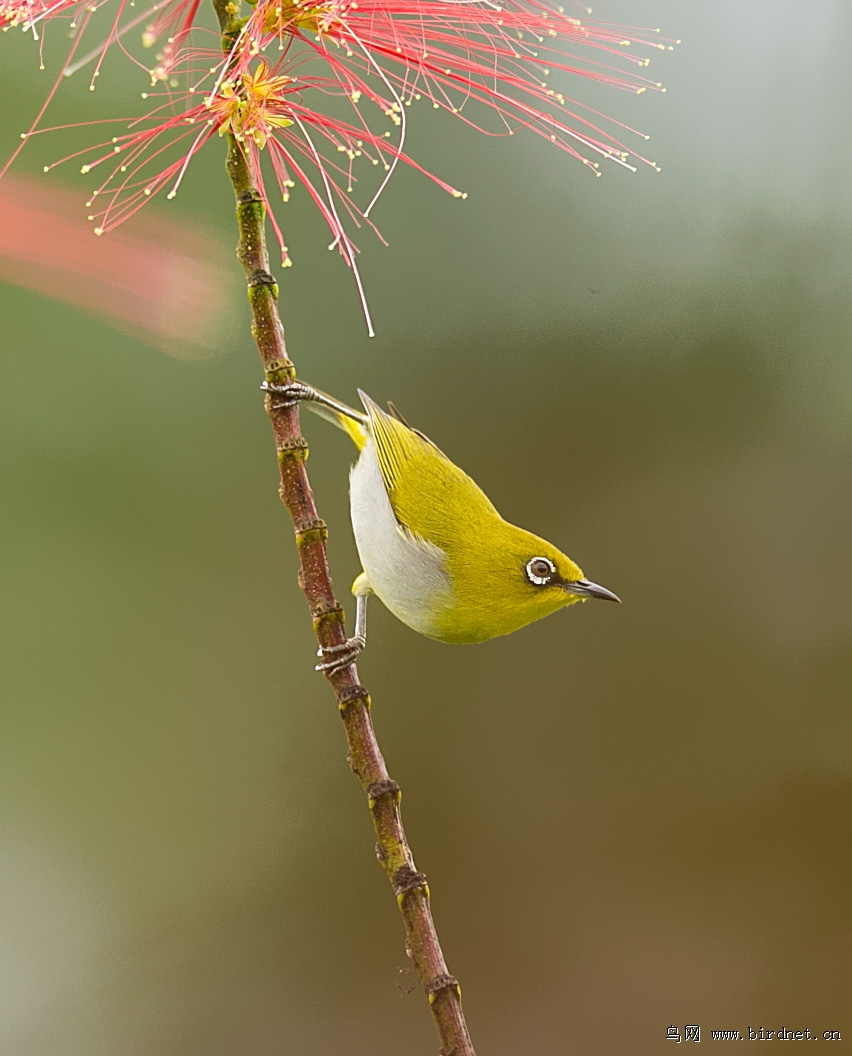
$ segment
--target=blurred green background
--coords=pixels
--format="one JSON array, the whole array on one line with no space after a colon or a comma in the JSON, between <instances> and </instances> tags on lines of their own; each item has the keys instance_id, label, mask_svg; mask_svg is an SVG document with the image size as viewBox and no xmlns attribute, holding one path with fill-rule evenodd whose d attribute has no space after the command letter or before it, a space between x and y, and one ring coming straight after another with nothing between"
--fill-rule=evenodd
<instances>
[{"instance_id":1,"label":"blurred green background","mask_svg":"<svg viewBox=\"0 0 852 1056\"><path fill-rule=\"evenodd\" d=\"M607 171L601 180L532 137L490 141L424 108L413 132L413 153L470 197L462 204L411 173L399 171L375 217L391 248L361 237L361 263L379 336L367 339L352 282L302 193L283 214L295 266L282 277L282 309L299 375L349 401L357 386L396 405L480 482L503 514L560 544L625 605L584 605L482 646L447 646L418 637L373 603L370 646L360 665L417 859L432 884L435 917L481 1056L664 1053L666 1027L799 1029L852 1031L850 1015L850 719L852 548L852 199L848 126L852 13L845 0L692 3L602 0L595 16L660 27L684 45L653 62L667 95L595 94L605 110L651 134L660 173ZM36 294L3 287L0 465L2 469L2 921L0 1048L5 1056L179 1056L435 1053L438 1041L405 955L395 901L373 855L373 834L329 689L313 671L313 644L258 385L262 378L243 309L218 356L194 363L169 358ZM347 519L347 438L309 417L310 466L341 597L359 568ZM216 143L197 160L172 212L233 239L231 198ZM47 90L32 40L4 37L5 89L20 103L0 115L5 155ZM140 88L105 71L95 98L70 81L51 111L57 124ZM63 152L45 137L18 165L23 174Z\"/></svg>"}]
</instances>

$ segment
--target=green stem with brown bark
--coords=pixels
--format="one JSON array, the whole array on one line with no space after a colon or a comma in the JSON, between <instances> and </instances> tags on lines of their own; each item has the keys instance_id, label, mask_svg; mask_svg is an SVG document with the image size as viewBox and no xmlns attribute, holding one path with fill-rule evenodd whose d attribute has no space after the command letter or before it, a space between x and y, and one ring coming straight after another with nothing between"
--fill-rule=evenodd
<instances>
[{"instance_id":1,"label":"green stem with brown bark","mask_svg":"<svg viewBox=\"0 0 852 1056\"><path fill-rule=\"evenodd\" d=\"M417 871L401 820L399 786L390 778L372 726L369 694L359 682L354 664L326 674L335 694L348 741L350 765L365 791L377 838L376 854L394 889L404 924L407 949L425 991L441 1043L441 1056L475 1056L461 1006L459 983L447 969L431 913L430 895L425 876ZM346 639L343 609L335 597L327 556L325 523L319 518L306 471L307 444L301 434L298 405L290 405L268 393L265 406L272 425L279 466L279 493L292 519L300 558L299 584L307 599L317 639L322 648L342 645ZM286 352L284 333L278 309L278 286L270 272L265 232L265 206L247 159L234 135L229 135L226 168L236 196L239 236L237 255L245 271L252 314L252 332L262 360L267 383L282 385L295 377L295 369ZM226 0L213 0L227 55L239 32L238 9Z\"/></svg>"}]
</instances>

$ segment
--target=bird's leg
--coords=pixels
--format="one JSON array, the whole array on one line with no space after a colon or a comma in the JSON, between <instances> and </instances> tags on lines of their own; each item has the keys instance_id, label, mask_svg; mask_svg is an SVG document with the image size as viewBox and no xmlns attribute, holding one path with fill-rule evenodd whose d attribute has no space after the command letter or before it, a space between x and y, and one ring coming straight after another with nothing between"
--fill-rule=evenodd
<instances>
[{"instance_id":1,"label":"bird's leg","mask_svg":"<svg viewBox=\"0 0 852 1056\"><path fill-rule=\"evenodd\" d=\"M318 671L332 672L353 663L366 645L366 626L367 594L356 596L356 611L355 632L354 636L337 646L323 647L317 650L317 655L326 659L314 668Z\"/></svg>"},{"instance_id":2,"label":"bird's leg","mask_svg":"<svg viewBox=\"0 0 852 1056\"><path fill-rule=\"evenodd\" d=\"M311 386L294 379L284 384L280 384L264 381L259 388L276 397L279 408L292 406L300 402L315 402L327 408L336 414L340 414L364 424L366 417L363 413L358 412Z\"/></svg>"},{"instance_id":3,"label":"bird's leg","mask_svg":"<svg viewBox=\"0 0 852 1056\"><path fill-rule=\"evenodd\" d=\"M315 670L330 673L354 663L360 653L364 649L366 642L366 618L368 593L356 595L356 609L355 632L354 636L337 646L321 647L317 652L318 656L325 658L322 663L316 665Z\"/></svg>"}]
</instances>

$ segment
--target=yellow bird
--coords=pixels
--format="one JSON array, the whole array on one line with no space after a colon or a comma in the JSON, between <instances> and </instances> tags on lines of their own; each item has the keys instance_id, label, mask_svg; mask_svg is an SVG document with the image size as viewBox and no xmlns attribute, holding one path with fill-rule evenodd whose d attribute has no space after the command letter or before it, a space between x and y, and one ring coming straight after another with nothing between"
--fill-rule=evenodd
<instances>
[{"instance_id":1,"label":"yellow bird","mask_svg":"<svg viewBox=\"0 0 852 1056\"><path fill-rule=\"evenodd\" d=\"M302 402L346 431L361 453L350 474L351 520L363 570L351 587L356 599L356 634L342 646L319 651L325 659L316 669L331 671L352 663L365 644L367 596L374 592L402 622L422 634L444 642L473 643L510 633L565 606L593 597L619 602L615 593L584 578L581 568L552 544L504 520L478 485L422 433L410 427L391 403L387 413L359 389L364 414L311 387L296 381L285 385L264 384L261 388L283 397L286 403Z\"/></svg>"}]
</instances>

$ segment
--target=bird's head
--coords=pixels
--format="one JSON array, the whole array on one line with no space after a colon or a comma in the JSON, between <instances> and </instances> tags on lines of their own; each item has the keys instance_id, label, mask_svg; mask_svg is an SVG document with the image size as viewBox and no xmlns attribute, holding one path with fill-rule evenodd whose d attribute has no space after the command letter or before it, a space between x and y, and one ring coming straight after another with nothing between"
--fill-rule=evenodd
<instances>
[{"instance_id":1,"label":"bird's head","mask_svg":"<svg viewBox=\"0 0 852 1056\"><path fill-rule=\"evenodd\" d=\"M611 591L585 578L581 569L559 549L542 539L501 519L476 535L480 541L476 546L452 550L450 573L458 603L454 618L463 610L465 631L453 636L452 641L477 641L511 632L575 602L595 598L619 602L619 598Z\"/></svg>"},{"instance_id":2,"label":"bird's head","mask_svg":"<svg viewBox=\"0 0 852 1056\"><path fill-rule=\"evenodd\" d=\"M580 568L568 557L549 544L528 548L519 554L523 567L524 586L528 598L534 595L550 598L557 607L592 598L620 602L618 596L608 589L585 578ZM524 560L529 549L538 551Z\"/></svg>"}]
</instances>

